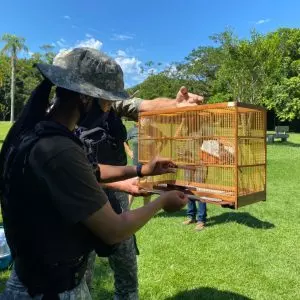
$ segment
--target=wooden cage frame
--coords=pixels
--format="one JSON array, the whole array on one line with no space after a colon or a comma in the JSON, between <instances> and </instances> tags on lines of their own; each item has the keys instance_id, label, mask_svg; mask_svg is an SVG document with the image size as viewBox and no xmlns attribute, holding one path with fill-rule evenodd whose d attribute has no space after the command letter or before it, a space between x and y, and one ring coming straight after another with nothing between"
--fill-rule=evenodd
<instances>
[{"instance_id":1,"label":"wooden cage frame","mask_svg":"<svg viewBox=\"0 0 300 300\"><path fill-rule=\"evenodd\" d=\"M145 189L153 193L161 193L164 191L175 189L183 190L191 199L237 209L243 206L266 200L266 159L267 151L266 144L267 116L266 109L260 106L238 102L223 102L225 103L207 104L189 107L159 110L148 112L139 113L139 138L138 142L139 146L139 162L144 163L148 162L151 158L150 156L146 160L143 152L145 139L141 130L141 123L144 119L155 120L155 117L170 117L176 115L183 119L184 114L199 114L207 112L214 114L213 112L230 114L232 124L228 125L232 130L230 138L234 146L231 148L234 150L233 157L228 165L219 164L212 159L211 161L207 160L204 164L207 168L232 168L234 176L234 186L230 187L231 191L230 193L227 186L217 186L216 184L188 183L177 179L155 182L155 179L148 178L140 180L140 186ZM249 143L251 149L250 141L259 142L260 160L258 164L255 159L247 164L243 164L240 158L243 150L239 150L241 143L245 144ZM258 184L259 188L253 192L243 192L239 180L244 176L241 170L246 170L246 173L251 171L256 172L253 178L258 178ZM248 132L241 134L241 128L251 127L257 125L251 125L251 119L248 124L243 125L243 120L242 116L253 115L256 113L255 118L258 119L259 129L256 134ZM157 137L151 136L150 139L167 142L168 141L176 140L179 138L170 136L166 137ZM179 164L179 169L191 170L195 167L191 164ZM228 136L210 136L220 142L221 139L228 140ZM152 157L161 153L151 153ZM206 138L201 137L203 141Z\"/></svg>"}]
</instances>

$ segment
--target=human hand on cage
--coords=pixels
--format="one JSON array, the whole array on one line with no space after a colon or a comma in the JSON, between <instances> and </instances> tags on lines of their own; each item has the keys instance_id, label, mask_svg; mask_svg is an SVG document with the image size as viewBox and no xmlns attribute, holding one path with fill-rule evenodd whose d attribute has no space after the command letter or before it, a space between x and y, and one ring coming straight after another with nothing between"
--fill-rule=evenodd
<instances>
[{"instance_id":1,"label":"human hand on cage","mask_svg":"<svg viewBox=\"0 0 300 300\"><path fill-rule=\"evenodd\" d=\"M187 88L184 86L182 86L178 92L176 98L177 103L176 104L177 107L182 107L195 106L203 103L204 101L204 97L200 95L192 94L194 93L189 93Z\"/></svg>"},{"instance_id":2,"label":"human hand on cage","mask_svg":"<svg viewBox=\"0 0 300 300\"><path fill-rule=\"evenodd\" d=\"M136 197L141 196L146 196L151 194L139 186L139 181L138 177L134 177L136 178L132 178L122 181L122 191L132 195L132 196Z\"/></svg>"},{"instance_id":3,"label":"human hand on cage","mask_svg":"<svg viewBox=\"0 0 300 300\"><path fill-rule=\"evenodd\" d=\"M156 157L146 164L143 165L141 171L142 175L145 176L151 176L164 174L169 173L175 173L176 171L177 165L174 163L169 159L157 157Z\"/></svg>"},{"instance_id":4,"label":"human hand on cage","mask_svg":"<svg viewBox=\"0 0 300 300\"><path fill-rule=\"evenodd\" d=\"M171 212L175 212L181 209L187 204L188 200L187 196L182 192L173 190L174 191L167 192L161 195L160 197L163 203L163 207L164 211L171 213Z\"/></svg>"}]
</instances>

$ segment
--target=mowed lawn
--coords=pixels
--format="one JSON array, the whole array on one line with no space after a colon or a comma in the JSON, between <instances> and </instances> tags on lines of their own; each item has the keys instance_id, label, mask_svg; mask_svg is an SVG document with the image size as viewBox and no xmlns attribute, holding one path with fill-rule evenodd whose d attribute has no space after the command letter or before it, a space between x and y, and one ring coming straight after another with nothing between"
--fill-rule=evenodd
<instances>
[{"instance_id":1,"label":"mowed lawn","mask_svg":"<svg viewBox=\"0 0 300 300\"><path fill-rule=\"evenodd\" d=\"M208 205L208 226L203 232L194 232L194 226L185 227L181 224L185 217L185 210L175 214L168 215L162 212L158 214L142 229L137 234L140 253L138 257L140 292L140 299L275 299L300 299L300 190L299 186L300 176L300 134L291 134L288 142L284 143L278 142L272 145L268 145L267 201L242 208L237 211L218 207L213 205ZM113 276L106 259L98 259L95 275L93 295L93 299L111 299L113 294ZM8 127L7 123L0 123L0 138L2 141ZM0 281L3 288L9 272L0 272ZM135 199L135 207L142 205L141 199Z\"/></svg>"}]
</instances>

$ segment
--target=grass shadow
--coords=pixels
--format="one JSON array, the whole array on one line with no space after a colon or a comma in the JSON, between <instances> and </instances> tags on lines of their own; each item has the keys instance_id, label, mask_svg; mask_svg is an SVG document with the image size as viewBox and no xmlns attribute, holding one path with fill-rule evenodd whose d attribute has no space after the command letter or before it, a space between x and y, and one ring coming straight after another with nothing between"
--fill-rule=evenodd
<instances>
[{"instance_id":1,"label":"grass shadow","mask_svg":"<svg viewBox=\"0 0 300 300\"><path fill-rule=\"evenodd\" d=\"M214 225L226 223L233 222L253 228L260 229L271 229L275 227L276 226L272 223L266 221L262 221L257 218L246 212L225 212L227 213L223 213L220 215L214 216L208 219L208 222L207 226L214 226Z\"/></svg>"},{"instance_id":2,"label":"grass shadow","mask_svg":"<svg viewBox=\"0 0 300 300\"><path fill-rule=\"evenodd\" d=\"M165 298L165 300L198 300L203 299L207 300L211 299L216 300L251 300L251 298L238 294L233 292L227 291L218 290L214 288L202 287L204 288L199 288L188 291L184 291L180 292L176 295L171 297Z\"/></svg>"},{"instance_id":3,"label":"grass shadow","mask_svg":"<svg viewBox=\"0 0 300 300\"><path fill-rule=\"evenodd\" d=\"M262 221L257 218L246 212L226 212L219 215L208 217L207 222L207 227L210 227L218 224L222 224L232 222L247 226L248 227L259 229L271 229L275 227L276 226L272 223L266 221ZM181 210L181 211L173 213L160 212L154 217L161 217L165 218L176 217L186 217L186 210Z\"/></svg>"},{"instance_id":4,"label":"grass shadow","mask_svg":"<svg viewBox=\"0 0 300 300\"><path fill-rule=\"evenodd\" d=\"M182 210L172 213L167 213L163 211L160 212L156 214L153 218L158 218L158 217L162 218L171 217L186 217L186 210L182 209Z\"/></svg>"}]
</instances>

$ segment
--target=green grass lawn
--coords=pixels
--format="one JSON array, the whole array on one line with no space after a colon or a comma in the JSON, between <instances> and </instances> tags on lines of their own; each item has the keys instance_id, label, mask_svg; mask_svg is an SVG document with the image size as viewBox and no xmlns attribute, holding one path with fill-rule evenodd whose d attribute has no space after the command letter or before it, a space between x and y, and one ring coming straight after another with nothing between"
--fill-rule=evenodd
<instances>
[{"instance_id":1,"label":"green grass lawn","mask_svg":"<svg viewBox=\"0 0 300 300\"><path fill-rule=\"evenodd\" d=\"M218 207L213 205L208 205L208 226L203 232L194 232L194 226L186 227L181 224L185 217L185 210L175 214L169 215L162 212L158 214L142 229L137 234L140 253L138 258L140 290L140 299L265 299L269 300L282 299L300 299L300 191L299 186L300 170L299 166L300 156L300 134L291 134L288 142L284 143L278 142L268 146L267 202L254 204L235 211ZM94 299L111 299L113 294L113 276L105 259L98 259L95 276L93 293ZM0 123L0 138L4 138L7 124ZM3 285L9 272L2 272L0 276L0 281ZM135 207L141 205L140 199L135 199Z\"/></svg>"}]
</instances>

